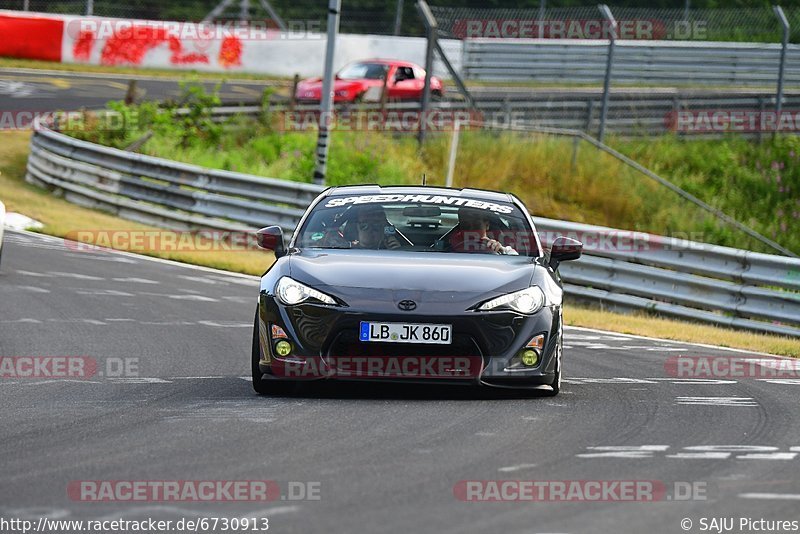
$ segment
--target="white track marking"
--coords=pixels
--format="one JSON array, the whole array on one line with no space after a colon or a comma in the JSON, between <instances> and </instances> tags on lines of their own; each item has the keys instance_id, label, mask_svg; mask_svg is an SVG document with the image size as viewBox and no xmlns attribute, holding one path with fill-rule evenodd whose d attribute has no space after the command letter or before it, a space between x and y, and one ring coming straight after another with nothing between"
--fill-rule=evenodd
<instances>
[{"instance_id":1,"label":"white track marking","mask_svg":"<svg viewBox=\"0 0 800 534\"><path fill-rule=\"evenodd\" d=\"M132 293L117 290L105 289L72 288L66 288L69 289L74 289L77 294L91 296L103 296L126 297L132 297L137 296Z\"/></svg>"},{"instance_id":2,"label":"white track marking","mask_svg":"<svg viewBox=\"0 0 800 534\"><path fill-rule=\"evenodd\" d=\"M48 278L52 278L53 276L54 275L48 274L35 272L23 270L16 270L15 273L18 274L25 276L42 277Z\"/></svg>"},{"instance_id":3,"label":"white track marking","mask_svg":"<svg viewBox=\"0 0 800 534\"><path fill-rule=\"evenodd\" d=\"M530 469L537 467L537 464L520 464L498 468L498 472L513 472Z\"/></svg>"},{"instance_id":4,"label":"white track marking","mask_svg":"<svg viewBox=\"0 0 800 534\"><path fill-rule=\"evenodd\" d=\"M112 281L123 283L130 283L151 284L160 284L160 282L153 280L146 279L142 278L130 277L128 278L112 278Z\"/></svg>"},{"instance_id":5,"label":"white track marking","mask_svg":"<svg viewBox=\"0 0 800 534\"><path fill-rule=\"evenodd\" d=\"M620 336L632 339L639 339L651 341L656 341L669 344L674 344L683 345L689 347L701 347L720 350L750 354L773 356L779 358L789 358L784 356L778 356L756 351L725 347L693 342L689 342L629 334L618 333L600 330L591 328L574 326L565 326L565 330L574 330L586 332L592 332L615 336ZM571 336L565 336L565 341L571 342Z\"/></svg>"},{"instance_id":6,"label":"white track marking","mask_svg":"<svg viewBox=\"0 0 800 534\"><path fill-rule=\"evenodd\" d=\"M135 260L153 262L180 268L202 271L229 278L237 278L243 280L248 280L257 284L261 277L226 271L203 266L195 265L123 251L110 249L103 249L92 257L97 260L104 259L110 261L120 261L130 263L135 263ZM65 239L27 231L9 231L9 235L17 234L38 240L46 244L50 244L59 245L56 247L44 247L69 251L65 244ZM88 254L84 252L75 252L79 254ZM117 258L109 258L108 255L115 256Z\"/></svg>"},{"instance_id":7,"label":"white track marking","mask_svg":"<svg viewBox=\"0 0 800 534\"><path fill-rule=\"evenodd\" d=\"M669 449L669 445L644 445L640 446L597 446L587 447L587 449L595 452L577 454L576 456L582 458L612 458L635 459L645 459L654 458L655 452L663 452Z\"/></svg>"},{"instance_id":8,"label":"white track marking","mask_svg":"<svg viewBox=\"0 0 800 534\"><path fill-rule=\"evenodd\" d=\"M84 280L101 281L107 280L105 278L91 275L87 275L78 273L66 272L57 272L49 271L44 274L50 275L54 277L65 278L72 278Z\"/></svg>"},{"instance_id":9,"label":"white track marking","mask_svg":"<svg viewBox=\"0 0 800 534\"><path fill-rule=\"evenodd\" d=\"M748 499L775 500L800 500L800 494L792 494L770 493L746 493L738 495L739 498Z\"/></svg>"},{"instance_id":10,"label":"white track marking","mask_svg":"<svg viewBox=\"0 0 800 534\"><path fill-rule=\"evenodd\" d=\"M50 290L34 286L26 286L19 285L15 286L10 286L12 287L26 291L29 291L37 293L50 293Z\"/></svg>"},{"instance_id":11,"label":"white track marking","mask_svg":"<svg viewBox=\"0 0 800 534\"><path fill-rule=\"evenodd\" d=\"M754 398L748 397L681 397L676 397L676 404L681 405L717 406L731 407L736 406L753 407L760 406Z\"/></svg>"}]
</instances>

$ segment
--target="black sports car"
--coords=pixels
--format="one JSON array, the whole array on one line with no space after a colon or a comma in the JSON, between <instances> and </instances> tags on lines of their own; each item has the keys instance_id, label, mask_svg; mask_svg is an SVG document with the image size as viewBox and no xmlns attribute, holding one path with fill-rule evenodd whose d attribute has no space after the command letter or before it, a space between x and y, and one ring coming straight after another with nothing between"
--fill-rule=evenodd
<instances>
[{"instance_id":1,"label":"black sports car","mask_svg":"<svg viewBox=\"0 0 800 534\"><path fill-rule=\"evenodd\" d=\"M509 194L469 189L364 185L330 188L319 195L303 215L287 247L279 226L266 227L256 233L259 246L274 251L277 260L262 277L253 335L252 358L253 387L258 393L280 393L293 381L331 378L352 380L439 381L519 388L540 388L553 395L560 391L562 359L562 287L556 271L560 262L579 258L583 244L561 236L555 240L549 254L545 254L528 212L519 199Z\"/></svg>"}]
</instances>

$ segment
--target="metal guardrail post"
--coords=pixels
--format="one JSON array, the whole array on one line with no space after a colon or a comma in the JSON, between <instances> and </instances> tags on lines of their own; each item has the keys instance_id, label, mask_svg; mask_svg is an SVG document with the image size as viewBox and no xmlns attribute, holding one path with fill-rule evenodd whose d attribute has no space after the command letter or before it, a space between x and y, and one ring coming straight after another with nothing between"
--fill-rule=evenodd
<instances>
[{"instance_id":1,"label":"metal guardrail post","mask_svg":"<svg viewBox=\"0 0 800 534\"><path fill-rule=\"evenodd\" d=\"M329 127L333 120L332 114L333 108L334 75L333 70L336 37L338 33L341 8L341 0L329 0L326 52L324 75L322 89L320 115L316 156L317 162L313 177L314 183L320 185L325 184L329 143Z\"/></svg>"},{"instance_id":2,"label":"metal guardrail post","mask_svg":"<svg viewBox=\"0 0 800 534\"><path fill-rule=\"evenodd\" d=\"M430 106L431 94L430 86L433 68L433 53L436 42L438 26L437 28L437 22L425 0L419 0L416 5L424 24L426 27L427 40L426 55L426 73L424 86L421 103L421 114L419 124L418 141L420 145L424 142L426 127L426 122L425 117Z\"/></svg>"},{"instance_id":3,"label":"metal guardrail post","mask_svg":"<svg viewBox=\"0 0 800 534\"><path fill-rule=\"evenodd\" d=\"M773 9L783 27L782 47L781 50L777 89L776 100L776 116L777 124L780 125L780 117L782 109L783 91L786 56L790 32L790 25L785 14L780 5L774 5Z\"/></svg>"},{"instance_id":4,"label":"metal guardrail post","mask_svg":"<svg viewBox=\"0 0 800 534\"><path fill-rule=\"evenodd\" d=\"M453 181L454 170L456 162L459 141L460 125L459 119L454 120L454 128L450 147L448 165L446 180L446 187L452 187Z\"/></svg>"},{"instance_id":5,"label":"metal guardrail post","mask_svg":"<svg viewBox=\"0 0 800 534\"><path fill-rule=\"evenodd\" d=\"M615 43L617 36L617 23L608 6L604 4L600 4L598 8L604 17L610 22L611 26L606 68L603 90L603 95L600 122L598 134L598 138L602 143L604 138L608 107L611 75L613 66L613 62Z\"/></svg>"}]
</instances>

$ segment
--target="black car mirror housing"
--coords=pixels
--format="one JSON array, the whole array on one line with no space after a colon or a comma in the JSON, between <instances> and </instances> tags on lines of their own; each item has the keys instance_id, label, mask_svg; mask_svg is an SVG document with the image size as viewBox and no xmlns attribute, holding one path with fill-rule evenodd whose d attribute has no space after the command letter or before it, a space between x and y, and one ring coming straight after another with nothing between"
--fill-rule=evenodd
<instances>
[{"instance_id":1,"label":"black car mirror housing","mask_svg":"<svg viewBox=\"0 0 800 534\"><path fill-rule=\"evenodd\" d=\"M579 259L581 257L583 245L580 241L566 237L560 236L555 239L551 248L549 263L552 269L556 270L561 262Z\"/></svg>"},{"instance_id":2,"label":"black car mirror housing","mask_svg":"<svg viewBox=\"0 0 800 534\"><path fill-rule=\"evenodd\" d=\"M282 229L278 226L269 226L260 229L256 233L256 241L258 246L263 249L273 251L277 259L285 255L285 249Z\"/></svg>"}]
</instances>

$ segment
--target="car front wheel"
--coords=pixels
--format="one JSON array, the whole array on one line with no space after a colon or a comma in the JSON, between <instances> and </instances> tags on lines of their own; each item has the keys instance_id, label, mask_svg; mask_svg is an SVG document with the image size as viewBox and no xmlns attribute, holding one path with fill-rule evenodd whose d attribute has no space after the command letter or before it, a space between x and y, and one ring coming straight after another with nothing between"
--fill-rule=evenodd
<instances>
[{"instance_id":1,"label":"car front wheel","mask_svg":"<svg viewBox=\"0 0 800 534\"><path fill-rule=\"evenodd\" d=\"M264 379L259 366L259 362L261 358L261 349L259 341L259 336L258 309L255 316L253 332L251 358L252 382L253 388L255 392L261 395L284 395L290 393L296 385L292 382L288 382L276 380Z\"/></svg>"},{"instance_id":2,"label":"car front wheel","mask_svg":"<svg viewBox=\"0 0 800 534\"><path fill-rule=\"evenodd\" d=\"M546 391L545 396L551 396L553 397L559 394L561 388L562 372L562 343L559 339L559 343L557 349L557 358L556 365L553 382L550 384L551 390Z\"/></svg>"}]
</instances>

